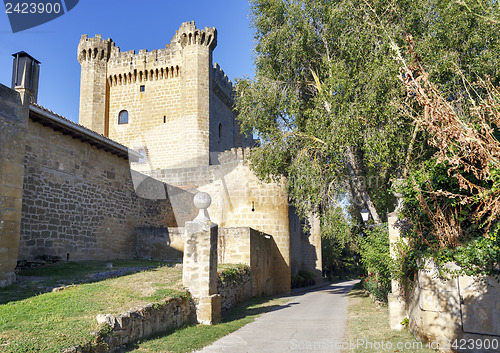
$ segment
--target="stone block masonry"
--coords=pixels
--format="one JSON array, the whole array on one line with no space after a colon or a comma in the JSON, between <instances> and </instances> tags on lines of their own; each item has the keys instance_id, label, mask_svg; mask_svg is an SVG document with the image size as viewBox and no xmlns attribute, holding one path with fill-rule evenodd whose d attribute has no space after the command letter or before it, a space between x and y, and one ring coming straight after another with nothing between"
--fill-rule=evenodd
<instances>
[{"instance_id":1,"label":"stone block masonry","mask_svg":"<svg viewBox=\"0 0 500 353\"><path fill-rule=\"evenodd\" d=\"M273 238L269 235L247 227L237 227L223 228L219 227L217 253L219 264L246 264L252 269L249 285L246 291L249 297L268 296L273 295L273 251L278 251ZM185 228L149 227L137 227L137 254L139 258L168 261L182 261L184 250Z\"/></svg>"},{"instance_id":2,"label":"stone block masonry","mask_svg":"<svg viewBox=\"0 0 500 353\"><path fill-rule=\"evenodd\" d=\"M107 352L113 352L117 351L124 346L142 339L148 338L154 335L170 331L189 323L191 308L189 298L184 297L180 298L167 298L155 304L148 304L142 307L133 308L121 315L101 314L97 316L97 322L101 325L107 325L110 330L107 334L99 335L98 340L98 344L92 342L85 345L76 346L63 350L62 353L84 353Z\"/></svg>"},{"instance_id":3,"label":"stone block masonry","mask_svg":"<svg viewBox=\"0 0 500 353\"><path fill-rule=\"evenodd\" d=\"M93 38L83 35L78 46L78 60L81 65L80 123L131 148L143 151L145 157L142 165L135 166L137 171L179 167L198 166L211 164L209 153L239 146L249 146L253 144L253 138L242 136L233 111L233 87L218 65L212 66L212 53L217 43L217 31L213 28L198 29L193 22L184 22L164 49L121 52L111 39L102 39L99 34ZM125 110L128 115L127 121L120 121L119 116Z\"/></svg>"},{"instance_id":4,"label":"stone block masonry","mask_svg":"<svg viewBox=\"0 0 500 353\"><path fill-rule=\"evenodd\" d=\"M75 260L133 258L136 253L136 226L154 226L159 227L178 226L177 221L182 219L181 215L176 220L168 194L172 194L189 205L192 199L189 193L172 187L145 177L139 185L134 185L128 160L73 138L30 119L28 125L24 162L24 195L22 203L22 215L19 250L19 260L31 260L37 256L45 255L58 256L64 259ZM147 190L154 186L163 188L163 199L149 199L137 196L136 188L143 196L148 196ZM183 217L191 217L188 207Z\"/></svg>"},{"instance_id":5,"label":"stone block masonry","mask_svg":"<svg viewBox=\"0 0 500 353\"><path fill-rule=\"evenodd\" d=\"M217 291L221 297L221 311L223 312L229 310L235 306L236 304L250 300L252 297L252 275L249 273L244 273L238 281L233 282L229 281L224 283L219 275L217 285Z\"/></svg>"},{"instance_id":6,"label":"stone block masonry","mask_svg":"<svg viewBox=\"0 0 500 353\"><path fill-rule=\"evenodd\" d=\"M12 283L15 279L14 271L17 263L21 220L23 187L24 167L24 145L28 116L28 98L0 84L0 287L4 287ZM25 100L23 105L22 98Z\"/></svg>"},{"instance_id":7,"label":"stone block masonry","mask_svg":"<svg viewBox=\"0 0 500 353\"><path fill-rule=\"evenodd\" d=\"M139 227L136 229L137 243L136 253L139 258L163 261L171 261L182 262L184 249L185 229L182 227Z\"/></svg>"}]
</instances>

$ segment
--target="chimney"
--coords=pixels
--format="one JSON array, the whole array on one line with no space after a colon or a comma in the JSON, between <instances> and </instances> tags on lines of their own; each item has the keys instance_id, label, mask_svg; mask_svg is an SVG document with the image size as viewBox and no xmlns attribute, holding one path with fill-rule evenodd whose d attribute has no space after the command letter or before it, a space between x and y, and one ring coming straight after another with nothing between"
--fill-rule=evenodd
<instances>
[{"instance_id":1,"label":"chimney","mask_svg":"<svg viewBox=\"0 0 500 353\"><path fill-rule=\"evenodd\" d=\"M39 74L40 67L39 66L40 62L22 50L21 52L13 54L14 60L13 65L12 88L21 93L21 95L25 94L29 96L30 103L36 103L37 101Z\"/></svg>"}]
</instances>

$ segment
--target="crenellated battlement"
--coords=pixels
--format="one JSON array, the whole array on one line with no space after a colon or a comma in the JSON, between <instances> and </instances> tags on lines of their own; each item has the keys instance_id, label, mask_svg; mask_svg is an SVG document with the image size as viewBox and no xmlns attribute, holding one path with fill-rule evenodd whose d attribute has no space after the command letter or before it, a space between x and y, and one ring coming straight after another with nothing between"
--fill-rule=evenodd
<instances>
[{"instance_id":1,"label":"crenellated battlement","mask_svg":"<svg viewBox=\"0 0 500 353\"><path fill-rule=\"evenodd\" d=\"M213 28L207 27L203 29L197 29L194 21L190 21L182 23L179 29L176 33L172 41L173 44L174 41L178 43L184 48L191 45L200 45L208 47L212 50L216 47L217 43L217 31L214 26Z\"/></svg>"},{"instance_id":2,"label":"crenellated battlement","mask_svg":"<svg viewBox=\"0 0 500 353\"><path fill-rule=\"evenodd\" d=\"M232 83L229 79L225 73L221 68L218 63L215 63L213 69L213 78L215 81L226 95L231 99L234 91L234 88Z\"/></svg>"},{"instance_id":3,"label":"crenellated battlement","mask_svg":"<svg viewBox=\"0 0 500 353\"><path fill-rule=\"evenodd\" d=\"M82 64L87 61L97 60L108 61L110 57L111 53L115 49L115 44L111 38L105 39L105 40L101 38L101 35L96 34L95 38L89 38L86 34L81 37L78 47L78 52L77 57L80 64Z\"/></svg>"},{"instance_id":4,"label":"crenellated battlement","mask_svg":"<svg viewBox=\"0 0 500 353\"><path fill-rule=\"evenodd\" d=\"M141 64L152 65L168 63L179 58L179 49L175 45L167 44L165 49L157 49L149 51L145 49L140 50L137 54L135 50L121 52L119 47L113 48L109 62L112 66L129 65L136 65Z\"/></svg>"},{"instance_id":5,"label":"crenellated battlement","mask_svg":"<svg viewBox=\"0 0 500 353\"><path fill-rule=\"evenodd\" d=\"M247 161L246 156L248 156L250 152L250 148L248 147L238 147L236 148L231 148L231 150L220 152L217 158L220 164L225 164L230 163L236 161Z\"/></svg>"}]
</instances>

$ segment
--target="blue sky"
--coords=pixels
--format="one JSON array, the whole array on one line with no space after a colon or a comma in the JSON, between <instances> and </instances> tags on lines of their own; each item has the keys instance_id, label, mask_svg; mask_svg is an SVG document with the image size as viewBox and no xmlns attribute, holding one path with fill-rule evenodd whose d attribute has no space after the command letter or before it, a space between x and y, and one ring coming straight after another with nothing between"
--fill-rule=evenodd
<instances>
[{"instance_id":1,"label":"blue sky","mask_svg":"<svg viewBox=\"0 0 500 353\"><path fill-rule=\"evenodd\" d=\"M121 51L146 49L150 50L163 48L171 39L182 22L194 20L198 28L216 27L218 31L218 44L213 57L233 82L236 77L253 76L253 34L249 24L249 6L246 0L205 1L193 0L176 1L162 0L81 0L75 8L59 18L34 28L13 34L4 7L0 4L0 68L0 83L10 87L12 71L12 54L24 50L41 62L41 67L38 103L73 121L78 121L80 78L80 66L76 57L76 51L81 34L88 34L90 38L99 33L105 38L112 38Z\"/></svg>"}]
</instances>

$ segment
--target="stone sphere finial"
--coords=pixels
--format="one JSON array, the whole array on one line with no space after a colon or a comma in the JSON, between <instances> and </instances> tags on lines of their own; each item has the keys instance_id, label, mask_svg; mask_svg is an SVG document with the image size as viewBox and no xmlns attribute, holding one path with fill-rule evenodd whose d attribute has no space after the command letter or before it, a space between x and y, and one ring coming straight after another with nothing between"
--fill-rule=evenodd
<instances>
[{"instance_id":1,"label":"stone sphere finial","mask_svg":"<svg viewBox=\"0 0 500 353\"><path fill-rule=\"evenodd\" d=\"M211 198L209 194L205 192L200 192L195 195L193 200L195 207L197 207L199 209L207 209L211 204Z\"/></svg>"},{"instance_id":2,"label":"stone sphere finial","mask_svg":"<svg viewBox=\"0 0 500 353\"><path fill-rule=\"evenodd\" d=\"M200 209L198 216L193 220L196 221L210 221L210 219L208 215L207 209L211 204L211 198L209 194L205 192L198 192L194 197L193 201L196 208Z\"/></svg>"}]
</instances>

